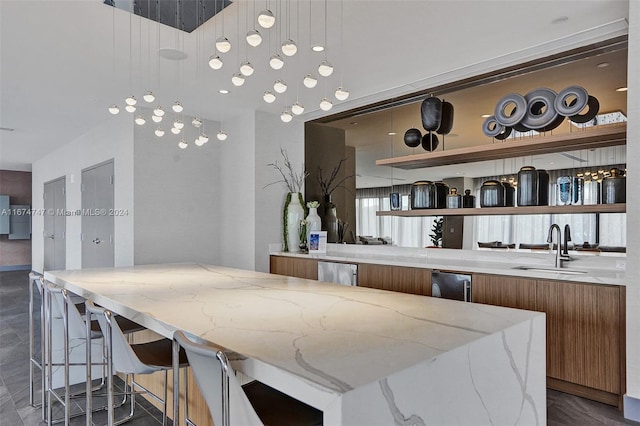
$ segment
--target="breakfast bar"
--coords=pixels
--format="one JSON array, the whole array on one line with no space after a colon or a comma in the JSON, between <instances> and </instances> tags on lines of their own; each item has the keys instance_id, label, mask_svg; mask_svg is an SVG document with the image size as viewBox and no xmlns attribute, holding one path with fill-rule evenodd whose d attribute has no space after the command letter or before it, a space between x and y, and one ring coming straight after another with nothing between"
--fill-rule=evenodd
<instances>
[{"instance_id":1,"label":"breakfast bar","mask_svg":"<svg viewBox=\"0 0 640 426\"><path fill-rule=\"evenodd\" d=\"M174 330L184 330L238 355L241 359L235 367L245 374L323 411L324 425L455 424L546 424L545 351L545 317L542 313L446 300L358 287L352 287L250 271L193 263L180 263L46 272L45 279L134 321L165 337L172 338Z\"/></svg>"}]
</instances>

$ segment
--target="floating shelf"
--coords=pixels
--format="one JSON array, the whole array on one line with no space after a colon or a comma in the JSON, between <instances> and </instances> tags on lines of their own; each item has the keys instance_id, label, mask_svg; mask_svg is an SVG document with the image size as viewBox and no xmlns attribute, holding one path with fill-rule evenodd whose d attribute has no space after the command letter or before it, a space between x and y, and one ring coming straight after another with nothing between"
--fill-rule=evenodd
<instances>
[{"instance_id":1,"label":"floating shelf","mask_svg":"<svg viewBox=\"0 0 640 426\"><path fill-rule=\"evenodd\" d=\"M508 207L476 208L442 209L423 209L391 211L378 211L375 215L380 216L416 217L433 216L476 216L499 215L522 215L545 214L582 214L605 213L626 213L626 204L620 203L618 204L580 205L570 206L542 206Z\"/></svg>"},{"instance_id":2,"label":"floating shelf","mask_svg":"<svg viewBox=\"0 0 640 426\"><path fill-rule=\"evenodd\" d=\"M377 160L375 165L382 166L389 166L404 169L413 169L484 161L569 151L621 145L626 144L626 123L615 123L617 124L604 125L593 128L582 129L569 133L546 136L525 137L520 139L501 141L492 144L442 151L430 152Z\"/></svg>"}]
</instances>

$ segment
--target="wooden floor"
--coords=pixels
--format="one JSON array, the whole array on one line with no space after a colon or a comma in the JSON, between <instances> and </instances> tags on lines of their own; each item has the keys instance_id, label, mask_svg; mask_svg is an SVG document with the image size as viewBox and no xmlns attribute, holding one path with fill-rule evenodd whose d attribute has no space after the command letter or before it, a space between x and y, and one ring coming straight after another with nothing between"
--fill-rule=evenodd
<instances>
[{"instance_id":1,"label":"wooden floor","mask_svg":"<svg viewBox=\"0 0 640 426\"><path fill-rule=\"evenodd\" d=\"M29 406L28 343L29 332L28 327L28 271L0 272L0 426L38 426L46 424L41 421L40 410ZM547 399L547 425L552 426L568 425L576 426L605 425L609 426L626 425L640 425L640 423L626 420L616 408L557 391L548 390ZM160 412L139 397L140 402L133 420L125 424L131 426L149 426L159 424ZM83 415L72 420L71 425L85 425L85 420ZM104 412L93 417L96 424L104 424ZM75 411L81 410L79 405Z\"/></svg>"}]
</instances>

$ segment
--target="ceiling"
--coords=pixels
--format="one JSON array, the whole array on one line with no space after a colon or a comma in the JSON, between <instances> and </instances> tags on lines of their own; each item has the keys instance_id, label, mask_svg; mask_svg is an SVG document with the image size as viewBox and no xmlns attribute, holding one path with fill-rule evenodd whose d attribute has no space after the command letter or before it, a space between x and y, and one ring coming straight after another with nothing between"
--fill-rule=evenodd
<instances>
[{"instance_id":1,"label":"ceiling","mask_svg":"<svg viewBox=\"0 0 640 426\"><path fill-rule=\"evenodd\" d=\"M30 170L32 163L111 118L105 107L116 102L122 107L124 98L132 93L140 99L144 92L152 89L166 110L176 99L184 103L184 113L217 121L230 119L250 110L263 110L277 115L297 99L306 107L305 114L295 120L311 120L328 114L317 107L322 96L330 96L342 82L352 94L346 102L335 101L332 112L348 110L371 102L431 87L434 80L446 79L450 72L488 63L499 68L501 62L527 49L544 51L546 45L558 47L570 36L578 40L583 33L622 21L628 16L628 0L555 1L551 3L531 0L458 0L454 1L422 0L371 1L359 0L327 0L327 51L314 53L308 47L325 39L324 0L236 1L191 33L184 33L106 5L100 0L0 0L0 127L8 130L0 130L0 169ZM264 32L265 40L261 46L250 50L242 39L258 11L269 4L282 24ZM266 62L286 33L298 41L299 51L280 72L271 70ZM207 59L214 51L214 41L222 29L236 48L224 56L225 66L218 73L208 68ZM315 69L325 56L336 66L334 74L310 90L301 85L302 76ZM231 85L230 78L244 58L252 62L257 70L240 89ZM265 104L260 97L280 77L289 83L289 91L272 104ZM187 55L182 62L158 57L159 48L177 48ZM232 91L226 96L217 92L223 87ZM226 143L234 142L231 134ZM341 6L344 18L341 26Z\"/></svg>"},{"instance_id":2,"label":"ceiling","mask_svg":"<svg viewBox=\"0 0 640 426\"><path fill-rule=\"evenodd\" d=\"M420 112L422 98L415 102L370 113L343 118L325 124L345 130L347 145L356 147L357 188L365 188L391 185L391 177L396 184L413 182L419 180L438 180L455 177L479 177L515 173L524 164L551 170L625 162L624 149L617 147L599 150L595 152L574 151L536 156L537 157L482 162L466 164L462 168L458 165L432 167L427 170L404 170L375 165L375 160L426 152L421 147L411 148L405 145L403 139L406 130L416 128L425 133L421 123ZM523 94L541 87L549 87L557 92L572 85L582 86L600 101L600 113L620 111L626 115L627 93L615 90L627 85L627 48L605 53L595 53L583 59L491 83L460 90L435 94L440 98L454 104L454 123L451 134L443 137L439 135L440 143L437 150L462 148L494 143L492 139L484 135L481 127L485 119L482 115L492 115L497 101L510 92ZM552 133L561 134L579 130L566 120Z\"/></svg>"}]
</instances>

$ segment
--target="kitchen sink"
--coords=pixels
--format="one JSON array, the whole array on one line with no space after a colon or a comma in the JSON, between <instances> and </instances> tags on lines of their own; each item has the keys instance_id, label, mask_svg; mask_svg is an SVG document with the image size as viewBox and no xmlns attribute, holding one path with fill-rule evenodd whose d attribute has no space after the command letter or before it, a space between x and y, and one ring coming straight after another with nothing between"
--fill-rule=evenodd
<instances>
[{"instance_id":1,"label":"kitchen sink","mask_svg":"<svg viewBox=\"0 0 640 426\"><path fill-rule=\"evenodd\" d=\"M586 274L587 271L571 269L563 268L548 268L533 266L519 266L512 268L515 269L536 272L558 273L561 274L573 274L577 275L582 274Z\"/></svg>"}]
</instances>

